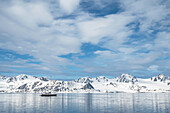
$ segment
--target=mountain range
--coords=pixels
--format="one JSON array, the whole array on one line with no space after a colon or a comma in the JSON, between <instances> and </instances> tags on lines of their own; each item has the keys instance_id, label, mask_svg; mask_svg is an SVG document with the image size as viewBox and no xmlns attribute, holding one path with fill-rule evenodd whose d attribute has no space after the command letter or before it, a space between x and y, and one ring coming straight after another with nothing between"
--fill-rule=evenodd
<instances>
[{"instance_id":1,"label":"mountain range","mask_svg":"<svg viewBox=\"0 0 170 113\"><path fill-rule=\"evenodd\" d=\"M129 74L122 74L121 76L111 79L101 76L94 78L86 77L80 78L76 80L71 81L51 80L45 77L40 77L32 76L24 74L20 74L20 75L13 77L8 77L1 75L0 76L0 93L39 93L50 92L48 91L55 93L113 93L128 92L132 93L141 92L170 92L170 77L161 74L148 79L136 78L136 77Z\"/></svg>"}]
</instances>

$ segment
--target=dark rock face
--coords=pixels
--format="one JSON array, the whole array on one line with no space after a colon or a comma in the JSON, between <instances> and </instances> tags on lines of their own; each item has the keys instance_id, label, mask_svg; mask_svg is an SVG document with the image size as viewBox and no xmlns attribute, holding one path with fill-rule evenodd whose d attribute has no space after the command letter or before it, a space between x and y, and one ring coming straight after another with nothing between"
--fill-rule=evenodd
<instances>
[{"instance_id":1,"label":"dark rock face","mask_svg":"<svg viewBox=\"0 0 170 113\"><path fill-rule=\"evenodd\" d=\"M156 77L153 81L157 81Z\"/></svg>"},{"instance_id":2,"label":"dark rock face","mask_svg":"<svg viewBox=\"0 0 170 113\"><path fill-rule=\"evenodd\" d=\"M42 85L42 83L38 81L39 82L34 82L33 86L32 84L32 89L33 89L38 86Z\"/></svg>"},{"instance_id":3,"label":"dark rock face","mask_svg":"<svg viewBox=\"0 0 170 113\"><path fill-rule=\"evenodd\" d=\"M115 87L118 85L115 83L110 82L110 85L113 85Z\"/></svg>"},{"instance_id":4,"label":"dark rock face","mask_svg":"<svg viewBox=\"0 0 170 113\"><path fill-rule=\"evenodd\" d=\"M43 87L39 88L35 88L34 91L46 91L47 88L46 87Z\"/></svg>"},{"instance_id":5,"label":"dark rock face","mask_svg":"<svg viewBox=\"0 0 170 113\"><path fill-rule=\"evenodd\" d=\"M26 89L27 84L22 84L24 85L19 86L18 89Z\"/></svg>"},{"instance_id":6,"label":"dark rock face","mask_svg":"<svg viewBox=\"0 0 170 113\"><path fill-rule=\"evenodd\" d=\"M88 83L81 89L86 89L84 90L89 89L94 89L94 87L89 83Z\"/></svg>"},{"instance_id":7,"label":"dark rock face","mask_svg":"<svg viewBox=\"0 0 170 113\"><path fill-rule=\"evenodd\" d=\"M60 91L61 87L60 89L60 86L55 86L54 89L56 91Z\"/></svg>"}]
</instances>

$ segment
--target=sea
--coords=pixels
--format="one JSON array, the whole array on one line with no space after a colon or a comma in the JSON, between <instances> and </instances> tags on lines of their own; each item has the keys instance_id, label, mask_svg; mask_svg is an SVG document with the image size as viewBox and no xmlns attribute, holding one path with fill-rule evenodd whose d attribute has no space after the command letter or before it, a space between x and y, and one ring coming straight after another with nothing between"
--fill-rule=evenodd
<instances>
[{"instance_id":1,"label":"sea","mask_svg":"<svg viewBox=\"0 0 170 113\"><path fill-rule=\"evenodd\" d=\"M41 97L40 94L8 94L2 93L4 94L0 94L0 113L170 113L170 93L58 93L57 96L51 97Z\"/></svg>"}]
</instances>

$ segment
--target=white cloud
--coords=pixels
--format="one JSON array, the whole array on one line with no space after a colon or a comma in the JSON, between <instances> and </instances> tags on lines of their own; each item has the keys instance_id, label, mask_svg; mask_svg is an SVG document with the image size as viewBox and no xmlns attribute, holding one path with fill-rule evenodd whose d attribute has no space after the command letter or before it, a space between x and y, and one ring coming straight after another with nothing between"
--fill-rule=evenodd
<instances>
[{"instance_id":1,"label":"white cloud","mask_svg":"<svg viewBox=\"0 0 170 113\"><path fill-rule=\"evenodd\" d=\"M134 48L119 48L118 50L121 52L126 53L124 54L129 54L135 52L137 50Z\"/></svg>"},{"instance_id":2,"label":"white cloud","mask_svg":"<svg viewBox=\"0 0 170 113\"><path fill-rule=\"evenodd\" d=\"M73 12L74 10L78 8L80 0L59 0L60 6L61 8L69 14Z\"/></svg>"},{"instance_id":3,"label":"white cloud","mask_svg":"<svg viewBox=\"0 0 170 113\"><path fill-rule=\"evenodd\" d=\"M113 15L109 15L105 17L90 19L92 20L85 21L78 23L78 25L82 39L83 42L89 42L94 44L98 44L103 38L105 42L106 40L104 47L111 49L114 49L112 48L120 45L120 44L124 42L131 33L131 29L129 29L125 26L134 20L133 19L131 16L118 14L114 15L113 13Z\"/></svg>"},{"instance_id":4,"label":"white cloud","mask_svg":"<svg viewBox=\"0 0 170 113\"><path fill-rule=\"evenodd\" d=\"M114 53L115 52L107 51L108 50L103 51L97 50L99 51L95 51L94 54L98 54L101 59L115 59L116 58L118 54Z\"/></svg>"},{"instance_id":5,"label":"white cloud","mask_svg":"<svg viewBox=\"0 0 170 113\"><path fill-rule=\"evenodd\" d=\"M158 71L159 66L155 65L150 65L152 66L149 66L147 70L152 71Z\"/></svg>"},{"instance_id":6,"label":"white cloud","mask_svg":"<svg viewBox=\"0 0 170 113\"><path fill-rule=\"evenodd\" d=\"M156 63L155 60L155 59L159 58L161 54L156 52L144 53L136 53L130 54L131 52L130 53L122 52L112 52L107 50L103 51L96 51L95 54L99 55L89 63L91 64L85 64L88 65L86 70L88 70L88 66L92 72L92 69L101 71L102 70L106 72L114 72L112 71L119 72L133 72L135 70L139 70L147 73L148 72L152 72L151 69L152 67L152 69L156 66L151 67L147 69L146 67L151 64ZM90 66L96 62L100 62L101 65L95 67L97 69L93 69L95 68ZM105 67L101 66L103 65L108 65ZM157 63L160 64L160 63L161 62ZM101 68L103 69L100 69Z\"/></svg>"},{"instance_id":7,"label":"white cloud","mask_svg":"<svg viewBox=\"0 0 170 113\"><path fill-rule=\"evenodd\" d=\"M48 8L48 4L47 4L43 2L24 2L18 1L16 2L11 2L10 5L6 3L2 4L1 5L2 12L0 15L0 20L1 24L0 29L0 48L12 50L19 54L27 54L34 57L36 60L41 62L42 69L46 69L48 68L52 71L60 69L58 65L67 65L71 63L71 61L67 59L58 57L61 55L80 52L81 41L80 40L77 36L74 31L75 31L74 21L66 21L54 20L53 16ZM28 65L30 64L24 63Z\"/></svg>"},{"instance_id":8,"label":"white cloud","mask_svg":"<svg viewBox=\"0 0 170 113\"><path fill-rule=\"evenodd\" d=\"M162 0L136 0L138 1L134 0L125 0L127 1L121 0L122 5L123 3L122 8L126 11L122 12L128 14L135 16L137 20L140 24L139 29L140 27L140 31L145 31L146 33L146 31L150 32L150 29L154 29L161 26L162 25L157 26L157 24L164 20L170 13L169 10L166 5L166 3L164 0L165 4L160 4L162 3L160 2L164 3L163 2Z\"/></svg>"},{"instance_id":9,"label":"white cloud","mask_svg":"<svg viewBox=\"0 0 170 113\"><path fill-rule=\"evenodd\" d=\"M169 50L170 50L170 43L169 45L170 39L170 33L168 32L160 32L157 34L157 38L155 40L155 47L156 49L161 48L165 48Z\"/></svg>"},{"instance_id":10,"label":"white cloud","mask_svg":"<svg viewBox=\"0 0 170 113\"><path fill-rule=\"evenodd\" d=\"M52 22L53 18L48 8L48 5L44 3L40 2L31 3L27 2L17 1L14 2L14 1L10 3L10 5L5 4L5 2L2 6L1 4L1 11L3 11L3 14L7 16L13 21L17 23L18 24L22 25L23 27L27 27L31 29L37 27L39 25L48 25Z\"/></svg>"}]
</instances>

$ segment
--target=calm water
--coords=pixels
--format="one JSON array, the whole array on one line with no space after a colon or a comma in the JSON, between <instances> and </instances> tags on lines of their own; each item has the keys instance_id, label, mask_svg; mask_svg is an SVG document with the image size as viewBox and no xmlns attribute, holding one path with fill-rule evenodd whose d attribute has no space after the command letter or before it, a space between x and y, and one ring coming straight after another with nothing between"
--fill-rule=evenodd
<instances>
[{"instance_id":1,"label":"calm water","mask_svg":"<svg viewBox=\"0 0 170 113\"><path fill-rule=\"evenodd\" d=\"M0 113L51 113L103 113L170 113L170 93L138 93L134 94L126 93L119 93L113 94L115 93L111 94L60 94L59 93L57 97L42 97L38 95L40 94L0 94Z\"/></svg>"}]
</instances>

